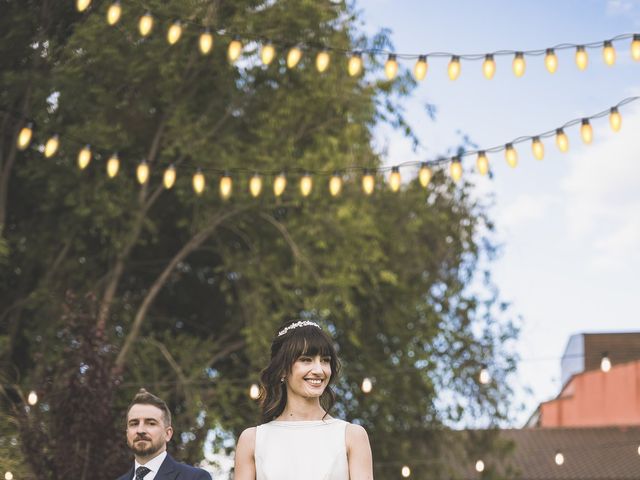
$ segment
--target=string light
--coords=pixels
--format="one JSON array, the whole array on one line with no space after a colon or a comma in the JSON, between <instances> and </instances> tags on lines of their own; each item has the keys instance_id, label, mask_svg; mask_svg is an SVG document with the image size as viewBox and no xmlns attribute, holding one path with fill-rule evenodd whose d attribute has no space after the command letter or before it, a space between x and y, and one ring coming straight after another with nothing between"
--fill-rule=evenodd
<instances>
[{"instance_id":1,"label":"string light","mask_svg":"<svg viewBox=\"0 0 640 480\"><path fill-rule=\"evenodd\" d=\"M25 150L29 145L31 141L33 133L33 124L29 122L21 129L18 135L17 142L17 146L19 150Z\"/></svg>"},{"instance_id":2,"label":"string light","mask_svg":"<svg viewBox=\"0 0 640 480\"><path fill-rule=\"evenodd\" d=\"M27 399L27 403L32 406L35 406L38 402L38 396L36 392L32 390L28 395Z\"/></svg>"},{"instance_id":3,"label":"string light","mask_svg":"<svg viewBox=\"0 0 640 480\"><path fill-rule=\"evenodd\" d=\"M610 110L609 121L611 129L615 132L617 132L620 130L621 126L622 119L617 107L612 107Z\"/></svg>"},{"instance_id":4,"label":"string light","mask_svg":"<svg viewBox=\"0 0 640 480\"><path fill-rule=\"evenodd\" d=\"M414 67L414 76L417 81L422 81L426 75L428 70L428 66L427 59L425 55L420 55Z\"/></svg>"},{"instance_id":5,"label":"string light","mask_svg":"<svg viewBox=\"0 0 640 480\"><path fill-rule=\"evenodd\" d=\"M198 170L193 176L192 181L192 185L193 189L197 195L201 195L204 191L205 187L205 178L201 170L199 168Z\"/></svg>"},{"instance_id":6,"label":"string light","mask_svg":"<svg viewBox=\"0 0 640 480\"><path fill-rule=\"evenodd\" d=\"M455 80L459 77L461 70L460 60L458 56L454 55L451 59L448 65L448 75L450 80Z\"/></svg>"},{"instance_id":7,"label":"string light","mask_svg":"<svg viewBox=\"0 0 640 480\"><path fill-rule=\"evenodd\" d=\"M580 132L582 139L585 144L590 144L593 139L593 130L588 118L584 118L581 122Z\"/></svg>"},{"instance_id":8,"label":"string light","mask_svg":"<svg viewBox=\"0 0 640 480\"><path fill-rule=\"evenodd\" d=\"M286 187L287 181L284 172L282 172L274 179L274 183L273 187L274 191L274 195L277 197L281 196L284 192Z\"/></svg>"},{"instance_id":9,"label":"string light","mask_svg":"<svg viewBox=\"0 0 640 480\"><path fill-rule=\"evenodd\" d=\"M163 178L163 184L166 189L171 189L175 183L176 177L176 170L174 166L175 165L171 165L164 171Z\"/></svg>"},{"instance_id":10,"label":"string light","mask_svg":"<svg viewBox=\"0 0 640 480\"><path fill-rule=\"evenodd\" d=\"M558 62L557 57L553 48L546 49L545 61L545 65L548 72L552 74L556 72L558 66Z\"/></svg>"},{"instance_id":11,"label":"string light","mask_svg":"<svg viewBox=\"0 0 640 480\"><path fill-rule=\"evenodd\" d=\"M348 74L353 77L359 75L362 70L363 63L362 56L360 52L354 52L349 59L348 64Z\"/></svg>"},{"instance_id":12,"label":"string light","mask_svg":"<svg viewBox=\"0 0 640 480\"><path fill-rule=\"evenodd\" d=\"M262 178L259 174L255 173L251 178L249 182L249 190L251 195L255 198L259 196L262 190L263 183Z\"/></svg>"},{"instance_id":13,"label":"string light","mask_svg":"<svg viewBox=\"0 0 640 480\"><path fill-rule=\"evenodd\" d=\"M588 55L584 46L578 46L576 50L575 59L577 67L582 71L586 69L588 64Z\"/></svg>"},{"instance_id":14,"label":"string light","mask_svg":"<svg viewBox=\"0 0 640 480\"><path fill-rule=\"evenodd\" d=\"M249 395L251 399L256 400L259 398L260 394L260 389L258 385L254 383L250 386L249 391Z\"/></svg>"},{"instance_id":15,"label":"string light","mask_svg":"<svg viewBox=\"0 0 640 480\"><path fill-rule=\"evenodd\" d=\"M92 158L91 146L87 145L81 149L78 154L77 161L78 166L82 171L88 166Z\"/></svg>"},{"instance_id":16,"label":"string light","mask_svg":"<svg viewBox=\"0 0 640 480\"><path fill-rule=\"evenodd\" d=\"M149 11L140 17L138 25L139 33L144 37L148 36L152 32L154 22L153 17Z\"/></svg>"},{"instance_id":17,"label":"string light","mask_svg":"<svg viewBox=\"0 0 640 480\"><path fill-rule=\"evenodd\" d=\"M234 38L229 44L228 48L227 53L228 60L232 63L236 62L240 56L242 52L243 47L242 42L238 39Z\"/></svg>"},{"instance_id":18,"label":"string light","mask_svg":"<svg viewBox=\"0 0 640 480\"><path fill-rule=\"evenodd\" d=\"M542 160L544 157L544 145L540 139L541 138L537 136L532 138L532 150L534 157L538 160Z\"/></svg>"},{"instance_id":19,"label":"string light","mask_svg":"<svg viewBox=\"0 0 640 480\"><path fill-rule=\"evenodd\" d=\"M263 45L261 49L260 55L261 59L264 65L269 65L273 60L275 56L275 48L272 43L268 43Z\"/></svg>"},{"instance_id":20,"label":"string light","mask_svg":"<svg viewBox=\"0 0 640 480\"><path fill-rule=\"evenodd\" d=\"M479 382L484 385L486 385L490 382L491 378L490 374L487 368L483 366L480 371L479 376Z\"/></svg>"},{"instance_id":21,"label":"string light","mask_svg":"<svg viewBox=\"0 0 640 480\"><path fill-rule=\"evenodd\" d=\"M326 71L330 63L330 56L328 51L324 50L317 53L315 64L317 69L320 74Z\"/></svg>"},{"instance_id":22,"label":"string light","mask_svg":"<svg viewBox=\"0 0 640 480\"><path fill-rule=\"evenodd\" d=\"M399 169L399 167L395 166L392 169L389 179L389 183L390 187L393 192L398 192L400 188L401 184L401 177Z\"/></svg>"},{"instance_id":23,"label":"string light","mask_svg":"<svg viewBox=\"0 0 640 480\"><path fill-rule=\"evenodd\" d=\"M213 47L213 37L209 30L207 29L200 35L199 40L199 47L200 51L204 56L210 53Z\"/></svg>"},{"instance_id":24,"label":"string light","mask_svg":"<svg viewBox=\"0 0 640 480\"><path fill-rule=\"evenodd\" d=\"M111 156L108 160L106 165L107 173L109 178L113 178L118 174L120 163L119 158L117 153L115 153L111 155Z\"/></svg>"},{"instance_id":25,"label":"string light","mask_svg":"<svg viewBox=\"0 0 640 480\"><path fill-rule=\"evenodd\" d=\"M559 150L564 153L568 151L569 145L569 141L567 136L562 128L560 128L556 130L556 144Z\"/></svg>"},{"instance_id":26,"label":"string light","mask_svg":"<svg viewBox=\"0 0 640 480\"><path fill-rule=\"evenodd\" d=\"M512 65L513 72L516 77L521 77L524 75L526 68L526 63L523 52L516 52L514 58Z\"/></svg>"},{"instance_id":27,"label":"string light","mask_svg":"<svg viewBox=\"0 0 640 480\"><path fill-rule=\"evenodd\" d=\"M631 53L633 60L638 61L640 61L640 34L634 34L632 39L631 48Z\"/></svg>"},{"instance_id":28,"label":"string light","mask_svg":"<svg viewBox=\"0 0 640 480\"><path fill-rule=\"evenodd\" d=\"M297 47L292 47L289 51L287 55L287 67L291 69L295 67L299 62L302 56L302 51ZM263 56L263 62L268 65L272 60L265 61Z\"/></svg>"},{"instance_id":29,"label":"string light","mask_svg":"<svg viewBox=\"0 0 640 480\"><path fill-rule=\"evenodd\" d=\"M144 160L137 166L136 173L137 178L138 182L142 185L144 184L148 181L149 175L149 167L146 161Z\"/></svg>"},{"instance_id":30,"label":"string light","mask_svg":"<svg viewBox=\"0 0 640 480\"><path fill-rule=\"evenodd\" d=\"M488 173L489 169L489 164L488 159L485 152L481 150L478 154L476 163L478 171L481 175L485 175Z\"/></svg>"},{"instance_id":31,"label":"string light","mask_svg":"<svg viewBox=\"0 0 640 480\"><path fill-rule=\"evenodd\" d=\"M475 466L475 470L480 473L481 472L483 472L485 468L485 465L483 461L481 460L477 460Z\"/></svg>"},{"instance_id":32,"label":"string light","mask_svg":"<svg viewBox=\"0 0 640 480\"><path fill-rule=\"evenodd\" d=\"M384 68L386 77L389 81L393 80L396 76L398 71L398 65L397 58L395 54L389 54L389 55Z\"/></svg>"},{"instance_id":33,"label":"string light","mask_svg":"<svg viewBox=\"0 0 640 480\"><path fill-rule=\"evenodd\" d=\"M330 179L329 184L329 188L330 194L334 197L338 196L341 192L343 183L342 178L338 173L334 173Z\"/></svg>"},{"instance_id":34,"label":"string light","mask_svg":"<svg viewBox=\"0 0 640 480\"><path fill-rule=\"evenodd\" d=\"M418 177L420 185L425 188L428 187L433 175L433 171L427 164L423 162L420 167L418 174Z\"/></svg>"},{"instance_id":35,"label":"string light","mask_svg":"<svg viewBox=\"0 0 640 480\"><path fill-rule=\"evenodd\" d=\"M373 193L375 186L375 179L372 173L368 169L364 171L362 179L362 186L363 190L366 195L370 195Z\"/></svg>"},{"instance_id":36,"label":"string light","mask_svg":"<svg viewBox=\"0 0 640 480\"><path fill-rule=\"evenodd\" d=\"M482 70L483 68L483 73L486 79L492 79L495 73L496 66L493 54L487 54L483 63Z\"/></svg>"},{"instance_id":37,"label":"string light","mask_svg":"<svg viewBox=\"0 0 640 480\"><path fill-rule=\"evenodd\" d=\"M78 12L82 12L86 10L90 5L91 4L91 0L77 0L76 3L76 10L77 8Z\"/></svg>"},{"instance_id":38,"label":"string light","mask_svg":"<svg viewBox=\"0 0 640 480\"><path fill-rule=\"evenodd\" d=\"M112 3L109 7L107 11L107 15L106 16L108 25L113 26L118 23L121 17L122 11L121 4L119 0Z\"/></svg>"},{"instance_id":39,"label":"string light","mask_svg":"<svg viewBox=\"0 0 640 480\"><path fill-rule=\"evenodd\" d=\"M57 152L59 145L59 137L56 133L56 135L54 135L48 139L45 145L44 151L44 155L47 159L48 158L52 157Z\"/></svg>"},{"instance_id":40,"label":"string light","mask_svg":"<svg viewBox=\"0 0 640 480\"><path fill-rule=\"evenodd\" d=\"M611 41L607 40L608 41L604 41L603 48L603 58L606 65L611 66L615 65L616 57L616 52Z\"/></svg>"},{"instance_id":41,"label":"string light","mask_svg":"<svg viewBox=\"0 0 640 480\"><path fill-rule=\"evenodd\" d=\"M518 162L518 155L512 143L508 143L505 147L505 156L507 163L510 167L514 168L517 166Z\"/></svg>"},{"instance_id":42,"label":"string light","mask_svg":"<svg viewBox=\"0 0 640 480\"><path fill-rule=\"evenodd\" d=\"M7 471L4 476L4 479L7 480L13 480L14 477L11 471Z\"/></svg>"},{"instance_id":43,"label":"string light","mask_svg":"<svg viewBox=\"0 0 640 480\"><path fill-rule=\"evenodd\" d=\"M457 156L453 158L453 159L450 166L450 174L452 178L455 182L457 182L461 179L463 171L460 157Z\"/></svg>"},{"instance_id":44,"label":"string light","mask_svg":"<svg viewBox=\"0 0 640 480\"><path fill-rule=\"evenodd\" d=\"M371 379L367 377L365 377L362 381L361 385L361 389L363 393L367 394L371 392L373 387L373 384Z\"/></svg>"},{"instance_id":45,"label":"string light","mask_svg":"<svg viewBox=\"0 0 640 480\"><path fill-rule=\"evenodd\" d=\"M562 452L558 451L559 452L556 452L554 459L555 463L559 466L561 466L563 465L565 460L564 456Z\"/></svg>"},{"instance_id":46,"label":"string light","mask_svg":"<svg viewBox=\"0 0 640 480\"><path fill-rule=\"evenodd\" d=\"M303 197L305 197L309 196L312 190L313 184L313 182L311 176L307 173L306 173L301 177L300 182L300 190Z\"/></svg>"},{"instance_id":47,"label":"string light","mask_svg":"<svg viewBox=\"0 0 640 480\"><path fill-rule=\"evenodd\" d=\"M232 189L233 185L232 179L228 172L225 172L220 179L219 188L219 192L222 199L225 200L229 199L232 193Z\"/></svg>"},{"instance_id":48,"label":"string light","mask_svg":"<svg viewBox=\"0 0 640 480\"><path fill-rule=\"evenodd\" d=\"M177 43L181 37L182 33L182 25L180 21L174 21L167 31L167 40L170 45L173 45Z\"/></svg>"},{"instance_id":49,"label":"string light","mask_svg":"<svg viewBox=\"0 0 640 480\"><path fill-rule=\"evenodd\" d=\"M401 470L401 474L403 478L407 478L410 477L411 473L410 467L409 467L406 465L404 465Z\"/></svg>"},{"instance_id":50,"label":"string light","mask_svg":"<svg viewBox=\"0 0 640 480\"><path fill-rule=\"evenodd\" d=\"M604 352L602 356L600 366L601 370L606 373L610 371L612 367L612 364L607 352Z\"/></svg>"}]
</instances>

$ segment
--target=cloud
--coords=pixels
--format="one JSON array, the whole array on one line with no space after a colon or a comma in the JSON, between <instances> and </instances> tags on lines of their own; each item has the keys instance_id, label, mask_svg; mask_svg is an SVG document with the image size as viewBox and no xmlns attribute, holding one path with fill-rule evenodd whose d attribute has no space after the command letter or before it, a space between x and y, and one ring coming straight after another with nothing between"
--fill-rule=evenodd
<instances>
[{"instance_id":1,"label":"cloud","mask_svg":"<svg viewBox=\"0 0 640 480\"><path fill-rule=\"evenodd\" d=\"M496 224L507 231L525 224L529 224L536 220L540 220L544 218L549 210L558 201L554 196L546 194L519 194L512 203L496 212Z\"/></svg>"}]
</instances>

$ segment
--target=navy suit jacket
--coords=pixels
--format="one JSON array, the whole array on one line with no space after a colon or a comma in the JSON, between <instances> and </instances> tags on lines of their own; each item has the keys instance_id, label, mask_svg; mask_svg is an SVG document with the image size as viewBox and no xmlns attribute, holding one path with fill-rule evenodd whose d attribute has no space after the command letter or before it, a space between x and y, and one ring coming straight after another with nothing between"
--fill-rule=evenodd
<instances>
[{"instance_id":1,"label":"navy suit jacket","mask_svg":"<svg viewBox=\"0 0 640 480\"><path fill-rule=\"evenodd\" d=\"M156 475L154 480L211 480L211 477L209 473L202 469L189 466L185 464L176 462L172 457L167 454ZM134 480L134 468L132 467L130 471L117 480Z\"/></svg>"}]
</instances>

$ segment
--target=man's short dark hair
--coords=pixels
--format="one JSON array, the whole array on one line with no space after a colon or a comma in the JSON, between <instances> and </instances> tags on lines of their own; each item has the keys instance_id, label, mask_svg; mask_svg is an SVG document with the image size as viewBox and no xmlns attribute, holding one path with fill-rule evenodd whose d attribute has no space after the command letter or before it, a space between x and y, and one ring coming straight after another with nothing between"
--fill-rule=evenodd
<instances>
[{"instance_id":1,"label":"man's short dark hair","mask_svg":"<svg viewBox=\"0 0 640 480\"><path fill-rule=\"evenodd\" d=\"M166 426L171 426L171 413L166 403L160 398L147 391L143 388L140 388L130 404L127 409L127 416L132 407L137 404L150 405L154 406L158 408L162 411L163 415L163 420Z\"/></svg>"}]
</instances>

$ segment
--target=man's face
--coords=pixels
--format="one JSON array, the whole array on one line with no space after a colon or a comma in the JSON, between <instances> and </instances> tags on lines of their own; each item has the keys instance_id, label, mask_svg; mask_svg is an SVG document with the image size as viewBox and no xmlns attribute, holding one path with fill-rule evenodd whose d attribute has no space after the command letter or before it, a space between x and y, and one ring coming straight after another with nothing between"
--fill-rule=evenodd
<instances>
[{"instance_id":1,"label":"man's face","mask_svg":"<svg viewBox=\"0 0 640 480\"><path fill-rule=\"evenodd\" d=\"M165 425L162 410L152 405L142 404L135 404L130 409L127 416L127 441L129 448L133 451L137 458L148 459L154 458L158 454L166 450L166 444L171 438L173 432L171 427Z\"/></svg>"}]
</instances>

